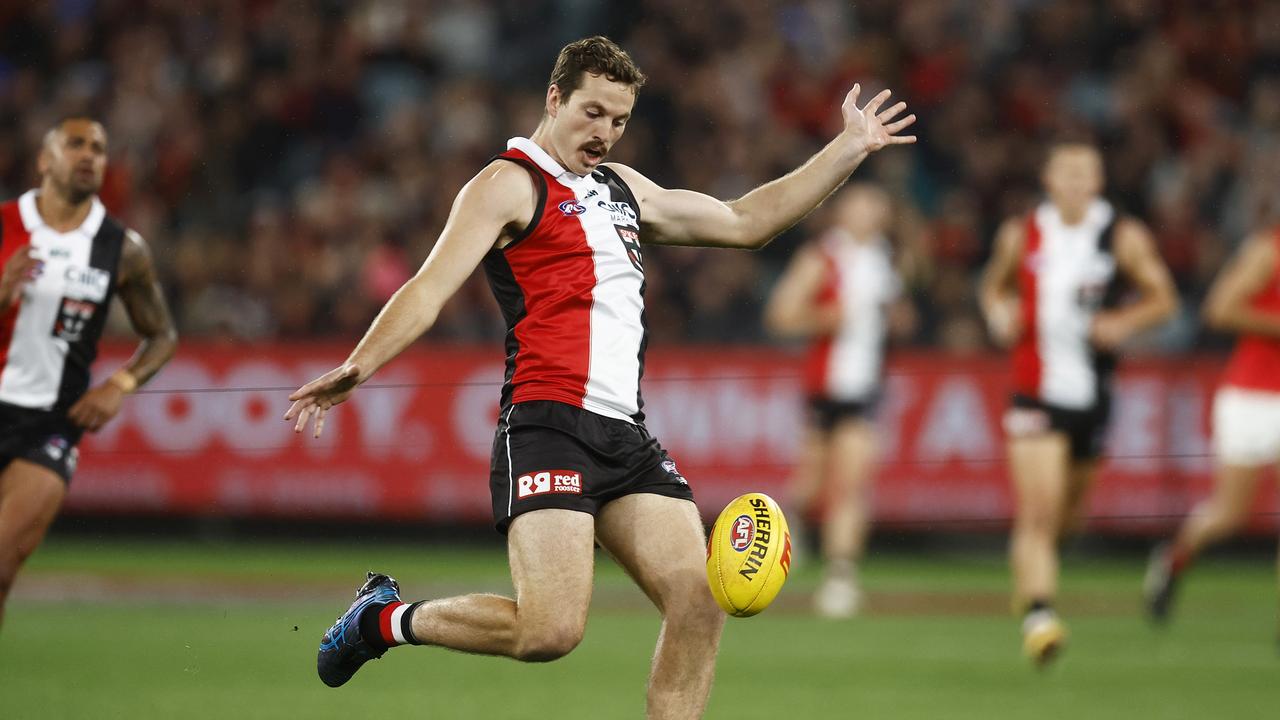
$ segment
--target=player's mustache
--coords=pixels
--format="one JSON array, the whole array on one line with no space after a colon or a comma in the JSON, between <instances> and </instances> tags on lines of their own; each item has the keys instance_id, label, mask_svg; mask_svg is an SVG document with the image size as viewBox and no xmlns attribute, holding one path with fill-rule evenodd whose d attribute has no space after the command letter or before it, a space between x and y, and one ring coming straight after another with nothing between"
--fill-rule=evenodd
<instances>
[{"instance_id":1,"label":"player's mustache","mask_svg":"<svg viewBox=\"0 0 1280 720\"><path fill-rule=\"evenodd\" d=\"M607 152L607 149L603 143L588 143L579 148L585 151L589 150L598 152L603 155Z\"/></svg>"}]
</instances>

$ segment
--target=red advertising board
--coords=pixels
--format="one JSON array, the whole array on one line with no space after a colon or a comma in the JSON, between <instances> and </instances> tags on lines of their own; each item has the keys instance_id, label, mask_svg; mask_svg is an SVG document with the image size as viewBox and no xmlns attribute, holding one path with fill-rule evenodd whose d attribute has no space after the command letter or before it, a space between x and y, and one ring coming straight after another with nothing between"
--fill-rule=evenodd
<instances>
[{"instance_id":1,"label":"red advertising board","mask_svg":"<svg viewBox=\"0 0 1280 720\"><path fill-rule=\"evenodd\" d=\"M187 345L159 377L127 402L121 416L96 436L87 437L67 508L78 513L150 512L228 516L370 517L482 523L489 521L488 468L503 365L495 349L413 349L386 367L348 403L331 413L322 439L296 434L282 419L289 391L342 360L346 347L291 345L240 347ZM875 517L882 522L931 529L1000 530L1007 526L1010 504L1001 422L1008 391L1007 364L999 358L959 359L921 355L895 358L888 367L880 413L882 457L877 476ZM782 497L804 431L798 357L774 349L720 348L649 353L644 386L648 424L689 479L705 514L712 515L735 495L755 489ZM1215 359L1128 363L1118 378L1108 454L1090 509L1095 529L1145 533L1169 528L1209 488L1211 468L1208 413L1219 364ZM1256 508L1255 531L1274 527L1275 498L1269 483ZM104 354L101 367L113 368L126 356L117 349Z\"/></svg>"}]
</instances>

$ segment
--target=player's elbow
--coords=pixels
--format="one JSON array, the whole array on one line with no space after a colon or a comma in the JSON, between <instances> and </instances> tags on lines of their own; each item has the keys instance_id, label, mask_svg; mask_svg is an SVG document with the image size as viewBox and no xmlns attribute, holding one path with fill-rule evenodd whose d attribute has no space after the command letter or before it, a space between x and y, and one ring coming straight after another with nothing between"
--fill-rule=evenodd
<instances>
[{"instance_id":1,"label":"player's elbow","mask_svg":"<svg viewBox=\"0 0 1280 720\"><path fill-rule=\"evenodd\" d=\"M1181 300L1176 292L1171 288L1162 295L1160 307L1161 312L1160 317L1161 321L1167 321L1173 318L1181 309Z\"/></svg>"},{"instance_id":2,"label":"player's elbow","mask_svg":"<svg viewBox=\"0 0 1280 720\"><path fill-rule=\"evenodd\" d=\"M778 234L769 230L765 223L753 217L748 209L744 208L735 201L731 201L727 204L732 212L731 217L720 223L720 231L722 235L717 244L726 247L751 250L757 250L767 245Z\"/></svg>"},{"instance_id":3,"label":"player's elbow","mask_svg":"<svg viewBox=\"0 0 1280 720\"><path fill-rule=\"evenodd\" d=\"M1204 305L1201 311L1201 319L1205 326L1216 331L1222 331L1229 330L1231 325L1231 314L1229 308L1223 303L1210 301Z\"/></svg>"},{"instance_id":4,"label":"player's elbow","mask_svg":"<svg viewBox=\"0 0 1280 720\"><path fill-rule=\"evenodd\" d=\"M766 309L763 318L763 325L767 333L776 338L788 338L792 333L792 323L789 315L784 309L776 304L770 304Z\"/></svg>"}]
</instances>

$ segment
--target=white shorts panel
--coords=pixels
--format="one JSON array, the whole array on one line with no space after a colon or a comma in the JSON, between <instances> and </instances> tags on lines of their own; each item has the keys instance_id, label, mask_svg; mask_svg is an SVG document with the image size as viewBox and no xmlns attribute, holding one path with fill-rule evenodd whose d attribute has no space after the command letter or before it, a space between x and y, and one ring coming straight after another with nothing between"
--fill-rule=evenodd
<instances>
[{"instance_id":1,"label":"white shorts panel","mask_svg":"<svg viewBox=\"0 0 1280 720\"><path fill-rule=\"evenodd\" d=\"M1220 462L1227 465L1256 467L1267 465L1280 461L1280 394L1229 387L1222 387L1216 394L1213 409L1213 435L1215 452Z\"/></svg>"}]
</instances>

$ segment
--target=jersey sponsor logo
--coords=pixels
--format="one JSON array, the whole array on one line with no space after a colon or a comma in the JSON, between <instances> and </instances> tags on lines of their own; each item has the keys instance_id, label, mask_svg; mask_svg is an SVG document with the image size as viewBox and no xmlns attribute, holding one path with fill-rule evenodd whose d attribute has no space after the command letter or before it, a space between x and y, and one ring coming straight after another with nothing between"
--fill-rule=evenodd
<instances>
[{"instance_id":1,"label":"jersey sponsor logo","mask_svg":"<svg viewBox=\"0 0 1280 720\"><path fill-rule=\"evenodd\" d=\"M569 470L549 470L531 473L520 476L517 480L517 499L546 494L582 494L582 476L580 472Z\"/></svg>"},{"instance_id":2,"label":"jersey sponsor logo","mask_svg":"<svg viewBox=\"0 0 1280 720\"><path fill-rule=\"evenodd\" d=\"M580 215L586 212L586 207L581 204L575 199L561 202L558 206L559 210L566 216L570 217Z\"/></svg>"},{"instance_id":3,"label":"jersey sponsor logo","mask_svg":"<svg viewBox=\"0 0 1280 720\"><path fill-rule=\"evenodd\" d=\"M751 517L744 514L737 517L734 522L730 535L730 544L733 549L738 552L742 552L752 545L756 533L755 524Z\"/></svg>"},{"instance_id":4,"label":"jersey sponsor logo","mask_svg":"<svg viewBox=\"0 0 1280 720\"><path fill-rule=\"evenodd\" d=\"M634 268L643 273L643 259L641 253L640 239L638 231L632 228L615 225L615 228L630 261Z\"/></svg>"},{"instance_id":5,"label":"jersey sponsor logo","mask_svg":"<svg viewBox=\"0 0 1280 720\"><path fill-rule=\"evenodd\" d=\"M638 216L633 208L628 204L624 202L610 202L602 200L598 201L597 206L609 213L611 221L616 225L627 225L638 227Z\"/></svg>"},{"instance_id":6,"label":"jersey sponsor logo","mask_svg":"<svg viewBox=\"0 0 1280 720\"><path fill-rule=\"evenodd\" d=\"M584 199L589 199L598 195L598 190L592 188L584 197Z\"/></svg>"},{"instance_id":7,"label":"jersey sponsor logo","mask_svg":"<svg viewBox=\"0 0 1280 720\"><path fill-rule=\"evenodd\" d=\"M52 331L53 336L71 343L80 341L86 326L93 318L98 307L96 303L64 296L61 301Z\"/></svg>"},{"instance_id":8,"label":"jersey sponsor logo","mask_svg":"<svg viewBox=\"0 0 1280 720\"><path fill-rule=\"evenodd\" d=\"M100 269L91 267L79 267L71 266L64 271L65 293L69 297L96 302L100 302L105 299L109 289L110 281L110 273Z\"/></svg>"}]
</instances>

